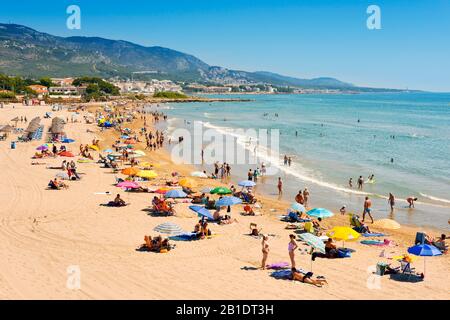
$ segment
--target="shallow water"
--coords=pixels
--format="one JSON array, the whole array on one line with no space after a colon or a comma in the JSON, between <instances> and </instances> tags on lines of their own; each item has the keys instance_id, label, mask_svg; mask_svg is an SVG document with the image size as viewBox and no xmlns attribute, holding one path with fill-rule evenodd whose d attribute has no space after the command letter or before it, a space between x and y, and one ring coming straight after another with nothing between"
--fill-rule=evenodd
<instances>
[{"instance_id":1,"label":"shallow water","mask_svg":"<svg viewBox=\"0 0 450 320\"><path fill-rule=\"evenodd\" d=\"M450 94L416 93L396 93L392 94L321 95L254 95L251 102L226 102L173 104L166 111L171 119L169 131L181 127L192 130L194 121L202 121L205 127L224 132L229 128L279 129L280 133L280 156L287 154L293 158L292 166L283 166L281 158L260 157L259 161L270 162L279 169L277 176L284 177L286 188L284 197L290 197L300 188L308 186L313 193L312 201L335 210L344 203L356 212L360 211L362 198L367 192L374 200L375 217L390 216L385 197L391 192L398 198L397 220L407 223L448 228L450 213ZM375 184L365 184L362 192L355 190L356 181L360 175L366 180L370 174L375 174ZM270 193L274 193L276 177L266 179L259 188ZM415 196L419 199L416 210L406 210L404 200L407 196ZM234 166L233 173L245 178L248 167L255 168L257 164ZM238 140L251 152L255 150L255 139L251 143L244 133ZM352 176L355 188L348 188L348 180ZM258 146L256 152L261 153L262 148Z\"/></svg>"}]
</instances>

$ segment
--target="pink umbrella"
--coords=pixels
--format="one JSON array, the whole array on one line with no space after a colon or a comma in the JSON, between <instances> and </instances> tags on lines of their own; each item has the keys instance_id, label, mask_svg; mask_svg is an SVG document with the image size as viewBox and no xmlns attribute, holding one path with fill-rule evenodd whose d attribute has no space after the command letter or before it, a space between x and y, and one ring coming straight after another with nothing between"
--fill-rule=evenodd
<instances>
[{"instance_id":1,"label":"pink umbrella","mask_svg":"<svg viewBox=\"0 0 450 320\"><path fill-rule=\"evenodd\" d=\"M136 189L140 187L136 182L130 181L124 181L117 184L116 187L118 187L126 189Z\"/></svg>"}]
</instances>

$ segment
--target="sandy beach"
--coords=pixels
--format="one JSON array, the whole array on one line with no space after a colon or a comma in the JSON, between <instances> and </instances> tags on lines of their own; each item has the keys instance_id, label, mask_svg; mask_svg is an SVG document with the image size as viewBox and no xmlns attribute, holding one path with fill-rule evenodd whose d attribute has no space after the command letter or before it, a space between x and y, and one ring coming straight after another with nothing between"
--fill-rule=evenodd
<instances>
[{"instance_id":1,"label":"sandy beach","mask_svg":"<svg viewBox=\"0 0 450 320\"><path fill-rule=\"evenodd\" d=\"M209 239L197 241L172 241L177 246L168 253L139 252L135 249L143 242L144 235L156 235L152 228L165 221L175 222L185 230L192 230L198 219L185 202L176 205L176 217L153 217L148 212L153 194L125 192L114 186L116 174L96 163L99 153L92 151L95 163L77 163L77 168L82 177L81 181L70 181L68 190L47 190L47 184L58 171L46 167L61 165L62 158L31 159L38 146L44 143L51 119L42 119L44 134L43 140L17 144L16 150L10 148L11 139L18 139L13 133L4 141L0 141L0 200L2 204L0 213L0 299L450 299L449 254L426 258L426 273L424 281L415 283L390 279L388 275L380 277L373 275L377 262L386 261L397 267L397 262L379 256L383 249L390 256L406 253L407 248L413 245L416 232L422 230L437 237L442 231L405 226L395 231L385 231L398 246L382 248L346 241L346 246L356 250L350 259L316 259L312 264L314 275L325 276L329 284L321 288L306 284L287 280L276 280L270 276L271 270L258 270L261 259L261 240L248 235L250 222L257 223L264 233L271 233L268 263L289 262L287 247L291 230L285 230L286 223L279 221L279 215L284 214L292 199L281 200L257 194L263 205L262 216L241 216L242 205L233 206L231 215L239 221L229 225L211 225L211 230L217 235ZM99 137L101 149L110 148L119 133L113 129L101 133L96 124L84 124L82 111L78 123L68 123L65 127L66 135L76 141L67 147L77 155L80 143L87 144ZM142 160L160 164L155 170L159 176L152 184L170 177L174 170L187 177L194 168L173 164L168 153L160 149L148 153ZM0 110L0 125L7 124L16 116L25 116L30 120L52 110L50 106L27 106L9 104ZM307 271L311 268L311 256L297 251L296 265ZM324 222L328 227L349 225L348 217L337 214ZM121 208L104 207L99 205L112 200L118 192L129 205ZM72 289L67 285L73 268L80 270L81 288ZM229 185L226 181L198 180L199 186ZM423 271L423 256L412 264L419 273ZM64 119L71 114L66 110L52 113ZM130 126L133 130L142 127L142 121L138 119ZM304 251L307 247L299 242L299 247ZM25 128L26 124L19 122L18 127ZM43 165L31 165L34 160Z\"/></svg>"}]
</instances>

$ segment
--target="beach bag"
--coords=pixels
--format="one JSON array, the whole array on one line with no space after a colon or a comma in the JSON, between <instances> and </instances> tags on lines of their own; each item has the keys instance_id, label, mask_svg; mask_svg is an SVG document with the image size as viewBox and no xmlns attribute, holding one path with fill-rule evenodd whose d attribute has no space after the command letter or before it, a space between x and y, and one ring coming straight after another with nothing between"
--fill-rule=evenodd
<instances>
[{"instance_id":1,"label":"beach bag","mask_svg":"<svg viewBox=\"0 0 450 320\"><path fill-rule=\"evenodd\" d=\"M377 262L376 269L376 274L382 276L385 274L386 269L387 265L385 263L381 262L379 262L378 264Z\"/></svg>"}]
</instances>

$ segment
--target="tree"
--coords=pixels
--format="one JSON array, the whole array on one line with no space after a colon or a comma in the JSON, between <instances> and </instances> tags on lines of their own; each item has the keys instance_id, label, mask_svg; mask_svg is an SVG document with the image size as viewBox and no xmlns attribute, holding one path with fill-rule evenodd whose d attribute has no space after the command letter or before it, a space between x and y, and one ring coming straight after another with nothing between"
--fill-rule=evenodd
<instances>
[{"instance_id":1,"label":"tree","mask_svg":"<svg viewBox=\"0 0 450 320\"><path fill-rule=\"evenodd\" d=\"M40 84L44 86L49 87L55 86L55 85L49 77L44 77L39 80Z\"/></svg>"}]
</instances>

